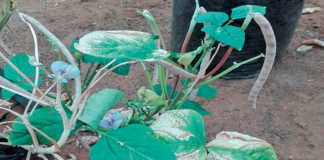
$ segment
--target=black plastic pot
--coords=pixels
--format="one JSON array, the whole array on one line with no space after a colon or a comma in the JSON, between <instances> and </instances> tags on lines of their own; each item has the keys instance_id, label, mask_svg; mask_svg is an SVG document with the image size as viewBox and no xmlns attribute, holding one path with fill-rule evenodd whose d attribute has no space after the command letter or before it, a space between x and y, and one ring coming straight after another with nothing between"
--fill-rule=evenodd
<instances>
[{"instance_id":1,"label":"black plastic pot","mask_svg":"<svg viewBox=\"0 0 324 160\"><path fill-rule=\"evenodd\" d=\"M200 5L205 7L209 11L221 11L230 14L232 8L242 5L251 4L265 6L267 7L267 11L266 16L273 26L277 40L277 61L279 56L285 53L295 31L296 26L301 14L304 2L304 0L200 0ZM173 0L173 17L172 24L171 47L172 51L179 52L195 8L195 0ZM220 72L229 67L235 62L239 62L258 55L261 53L265 53L265 43L260 30L254 22L246 29L246 41L245 46L241 52L237 51L233 51L231 55L224 65L219 71ZM222 78L228 79L251 78L256 76L259 72L263 63L263 59L255 62L245 65L226 75ZM202 26L196 27L196 29L188 46L188 51L194 50L198 46L200 45L204 35L200 30ZM209 71L216 65L224 54L227 48L222 48L220 52L217 54L216 59L208 70ZM233 25L241 26L242 21L236 21Z\"/></svg>"},{"instance_id":2,"label":"black plastic pot","mask_svg":"<svg viewBox=\"0 0 324 160\"><path fill-rule=\"evenodd\" d=\"M22 160L26 159L27 153L27 151L22 148L18 147L13 147L4 145L0 145L0 160ZM36 156L37 155L32 155L31 158L33 160L42 160L42 159ZM7 140L3 138L0 138L0 142L7 142Z\"/></svg>"}]
</instances>

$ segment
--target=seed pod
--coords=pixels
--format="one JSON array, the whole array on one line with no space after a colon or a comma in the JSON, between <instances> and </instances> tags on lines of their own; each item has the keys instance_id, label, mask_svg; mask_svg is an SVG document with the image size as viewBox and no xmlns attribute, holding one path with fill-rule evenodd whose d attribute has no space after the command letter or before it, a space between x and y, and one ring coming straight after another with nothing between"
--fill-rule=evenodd
<instances>
[{"instance_id":1,"label":"seed pod","mask_svg":"<svg viewBox=\"0 0 324 160\"><path fill-rule=\"evenodd\" d=\"M262 15L258 13L254 14L253 18L259 26L263 34L264 38L266 42L266 49L265 60L261 71L258 78L254 84L249 94L248 100L253 102L253 108L256 108L256 104L257 98L267 79L272 69L275 60L276 54L276 38L272 27L269 21Z\"/></svg>"}]
</instances>

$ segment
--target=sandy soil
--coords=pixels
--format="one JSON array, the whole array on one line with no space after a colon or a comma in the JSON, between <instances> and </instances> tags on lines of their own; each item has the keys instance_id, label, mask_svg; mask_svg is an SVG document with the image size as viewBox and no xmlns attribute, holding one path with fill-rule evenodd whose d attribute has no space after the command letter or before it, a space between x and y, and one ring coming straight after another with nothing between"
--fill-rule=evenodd
<instances>
[{"instance_id":1,"label":"sandy soil","mask_svg":"<svg viewBox=\"0 0 324 160\"><path fill-rule=\"evenodd\" d=\"M218 95L213 101L199 100L213 114L205 118L207 136L210 141L219 131L237 131L264 139L273 145L277 152L280 160L320 160L324 152L324 93L324 59L323 48L316 48L306 53L299 53L295 51L302 41L313 38L324 39L324 10L310 15L304 15L300 22L294 39L288 51L282 58L280 64L276 66L259 98L256 111L251 106L247 101L248 92L255 80L220 80L212 84L218 89ZM58 36L67 46L75 38L91 31L98 30L130 29L144 31L150 31L144 19L136 14L136 9L149 9L156 18L166 39L170 33L171 15L171 0L83 0L84 2L77 0L48 0L47 6L40 4L38 0L18 0L20 11L30 14L39 20ZM144 75L139 66L133 66L131 75L124 77L112 75L99 85L116 88L123 90L130 99L139 87L145 85ZM6 41L17 53L22 52L32 53L33 43L29 32L24 24L18 21L16 16L10 22L12 28L17 31L18 40L6 33L3 35ZM40 42L42 58L47 64L57 57L49 48L50 47L45 40L40 38ZM76 147L72 144L67 146L64 150L75 154L82 160L87 160L87 151ZM307 0L306 7L324 7L324 0Z\"/></svg>"}]
</instances>

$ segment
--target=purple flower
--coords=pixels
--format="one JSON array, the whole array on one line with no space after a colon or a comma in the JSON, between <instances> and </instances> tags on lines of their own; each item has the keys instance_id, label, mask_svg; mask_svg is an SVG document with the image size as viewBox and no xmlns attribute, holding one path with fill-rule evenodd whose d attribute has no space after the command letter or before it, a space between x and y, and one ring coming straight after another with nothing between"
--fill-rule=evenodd
<instances>
[{"instance_id":1,"label":"purple flower","mask_svg":"<svg viewBox=\"0 0 324 160\"><path fill-rule=\"evenodd\" d=\"M50 78L53 78L59 76L57 75L61 75L62 77L61 79L62 83L67 83L69 79L70 80L73 79L79 76L80 74L80 70L76 67L72 65L65 63L67 62L60 61L56 61L52 63L50 69L53 74L49 75Z\"/></svg>"},{"instance_id":2,"label":"purple flower","mask_svg":"<svg viewBox=\"0 0 324 160\"><path fill-rule=\"evenodd\" d=\"M104 129L118 129L122 123L123 122L123 118L120 112L115 112L106 120L101 120L99 124L99 128L100 127Z\"/></svg>"}]
</instances>

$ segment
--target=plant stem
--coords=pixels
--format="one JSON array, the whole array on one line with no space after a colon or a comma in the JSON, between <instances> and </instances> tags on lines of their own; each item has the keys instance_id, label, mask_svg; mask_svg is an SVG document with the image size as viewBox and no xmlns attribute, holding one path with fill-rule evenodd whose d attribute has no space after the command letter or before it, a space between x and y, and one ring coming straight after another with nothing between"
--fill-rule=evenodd
<instances>
[{"instance_id":1,"label":"plant stem","mask_svg":"<svg viewBox=\"0 0 324 160\"><path fill-rule=\"evenodd\" d=\"M87 80L91 71L93 68L95 64L96 63L91 63L87 70L86 74L83 81L81 82L85 83Z\"/></svg>"},{"instance_id":2,"label":"plant stem","mask_svg":"<svg viewBox=\"0 0 324 160\"><path fill-rule=\"evenodd\" d=\"M213 77L202 82L196 85L195 88L198 88L211 82L217 79L218 79L223 76L232 71L245 64L249 63L265 56L262 53L261 55L254 57L239 63L236 63L229 68Z\"/></svg>"},{"instance_id":3,"label":"plant stem","mask_svg":"<svg viewBox=\"0 0 324 160\"><path fill-rule=\"evenodd\" d=\"M222 58L220 62L215 66L216 67L201 79L204 80L212 76L221 68L228 58L233 50L233 48L231 47L229 47L225 54Z\"/></svg>"},{"instance_id":4,"label":"plant stem","mask_svg":"<svg viewBox=\"0 0 324 160\"><path fill-rule=\"evenodd\" d=\"M203 76L202 80L205 80L210 77L214 75L224 64L232 52L233 50L232 46L231 48L230 46L224 55L221 60L215 67L215 68L204 77ZM253 17L249 15L245 18L244 22L241 27L241 28L244 32L248 26L251 22L252 18Z\"/></svg>"},{"instance_id":5,"label":"plant stem","mask_svg":"<svg viewBox=\"0 0 324 160\"><path fill-rule=\"evenodd\" d=\"M34 29L31 24L21 17L20 17L24 23L26 23L28 27L29 27L32 34L32 35L34 42L34 52L36 63L35 78L34 85L37 86L39 81L40 68L39 67L40 62L39 57L38 42L36 33ZM33 101L29 100L24 112L24 115L27 115L27 113L32 102ZM34 96L36 93L36 88L33 88L32 93Z\"/></svg>"},{"instance_id":6,"label":"plant stem","mask_svg":"<svg viewBox=\"0 0 324 160\"><path fill-rule=\"evenodd\" d=\"M154 90L154 89L151 76L149 71L143 62L141 62L141 64L145 74L147 80L150 88L153 92Z\"/></svg>"},{"instance_id":7,"label":"plant stem","mask_svg":"<svg viewBox=\"0 0 324 160\"><path fill-rule=\"evenodd\" d=\"M190 23L188 31L186 35L183 43L181 49L181 53L187 52L186 51L186 50L190 40L195 27L196 27L197 21L196 23L195 18L200 12L200 8L199 1L197 0L195 0L195 6L196 4L195 10ZM177 75L174 81L174 86L173 84L172 93L171 91L170 95L173 95L176 89L178 84L179 84L180 79L179 75ZM173 97L169 97L170 99L167 101L171 101L172 98Z\"/></svg>"},{"instance_id":8,"label":"plant stem","mask_svg":"<svg viewBox=\"0 0 324 160\"><path fill-rule=\"evenodd\" d=\"M39 100L39 98L33 95L25 90L21 88L15 84L9 81L1 76L0 77L0 87L14 93L22 96L28 99L30 99L36 102L38 102L43 105L48 106L55 104L54 102L48 101Z\"/></svg>"},{"instance_id":9,"label":"plant stem","mask_svg":"<svg viewBox=\"0 0 324 160\"><path fill-rule=\"evenodd\" d=\"M86 78L84 81L82 88L82 92L84 92L84 90L86 90L91 82L95 76L97 72L97 71L102 65L101 64L97 64L96 68L94 69L96 70L93 70L90 76L91 77ZM92 71L90 70L88 70L87 74L89 74L89 71ZM92 66L90 66L89 69L94 67Z\"/></svg>"},{"instance_id":10,"label":"plant stem","mask_svg":"<svg viewBox=\"0 0 324 160\"><path fill-rule=\"evenodd\" d=\"M73 102L72 96L70 91L66 83L63 84L64 90L64 91L67 95L69 100L72 102Z\"/></svg>"},{"instance_id":11,"label":"plant stem","mask_svg":"<svg viewBox=\"0 0 324 160\"><path fill-rule=\"evenodd\" d=\"M19 16L23 17L24 18L29 22L38 28L44 35L50 39L56 44L58 48L60 48L62 52L69 62L70 63L74 66L77 67L77 65L74 58L70 52L62 42L52 33L38 21L32 17L29 16L23 13L18 12ZM74 83L75 81L75 91L74 96L75 100L71 107L73 111L77 105L77 104L81 95L81 89L82 91L81 85L81 81L80 76L76 78L75 77Z\"/></svg>"},{"instance_id":12,"label":"plant stem","mask_svg":"<svg viewBox=\"0 0 324 160\"><path fill-rule=\"evenodd\" d=\"M174 81L173 87L170 93L167 104L171 104L170 103L174 94L176 90L176 88L178 84L180 81L180 76L178 75L176 75L176 77Z\"/></svg>"},{"instance_id":13,"label":"plant stem","mask_svg":"<svg viewBox=\"0 0 324 160\"><path fill-rule=\"evenodd\" d=\"M167 95L166 82L167 84L165 76L165 71L163 67L159 65L158 68L159 77L160 81L160 84L162 92L162 97L163 99L167 99L168 97L167 98L168 93Z\"/></svg>"},{"instance_id":14,"label":"plant stem","mask_svg":"<svg viewBox=\"0 0 324 160\"><path fill-rule=\"evenodd\" d=\"M29 77L28 77L15 65L1 52L0 53L0 57L18 73L18 76L19 74L22 78L23 76L24 81L25 79L27 83L35 88L39 93L43 95L44 93L36 86L35 85L30 79ZM1 47L3 44L0 43Z\"/></svg>"}]
</instances>

